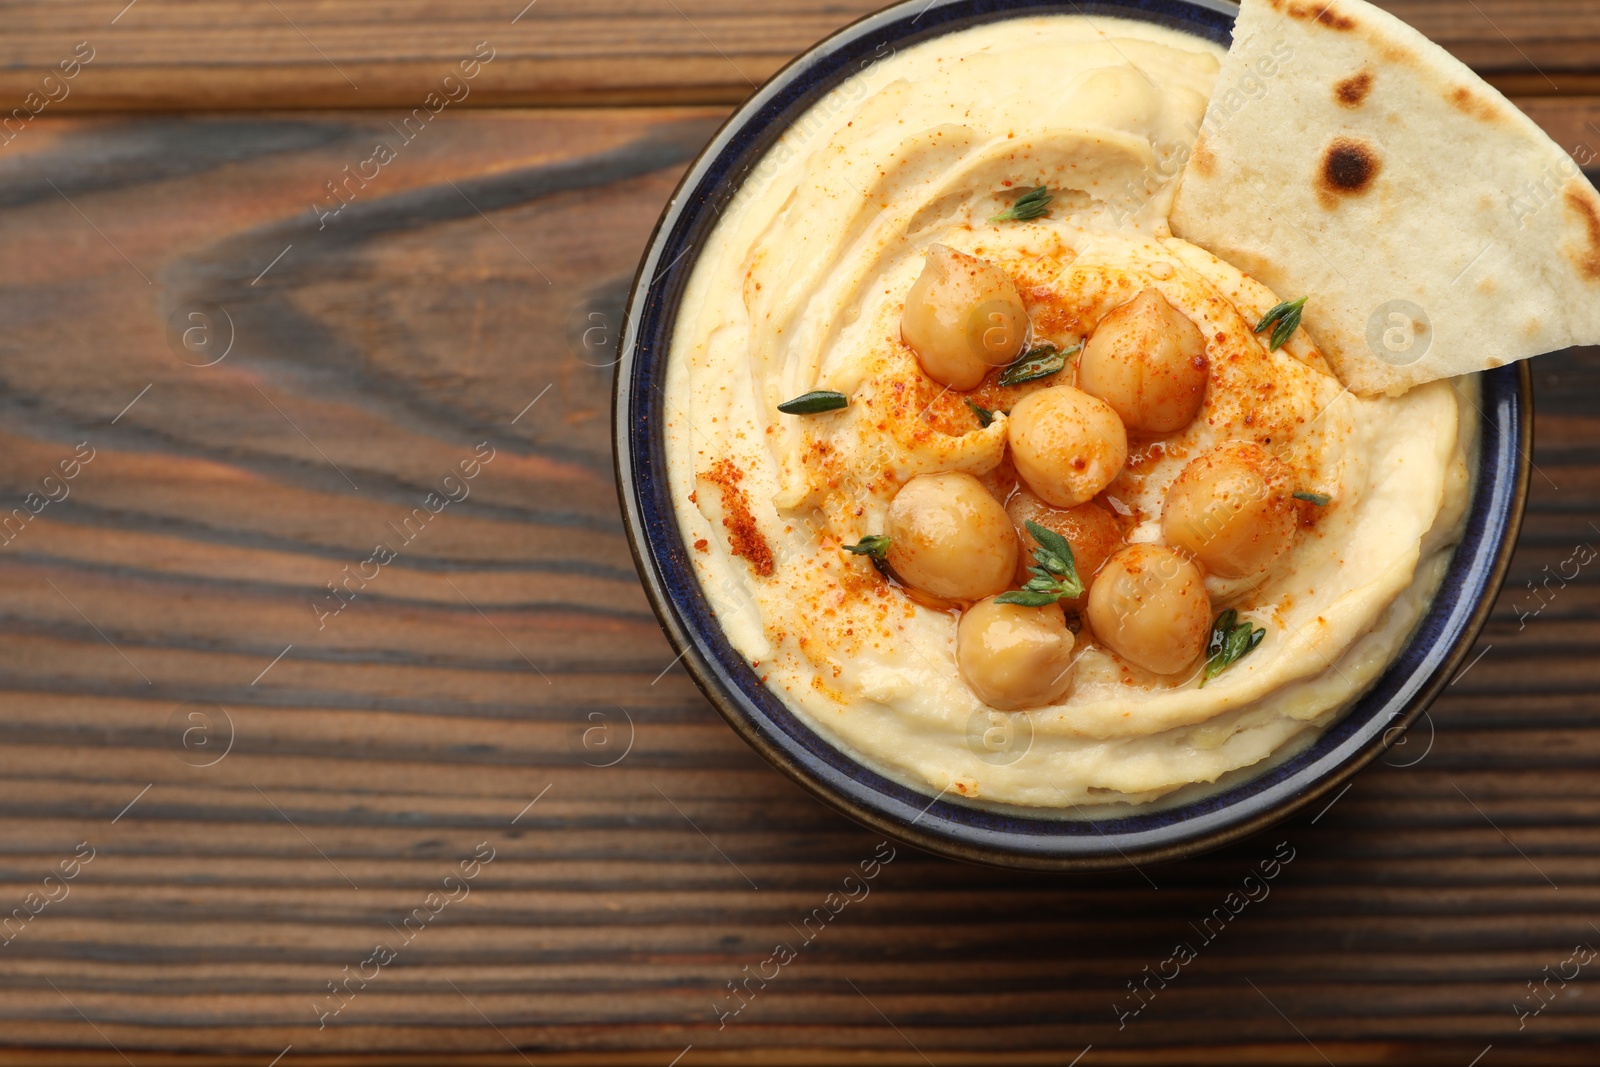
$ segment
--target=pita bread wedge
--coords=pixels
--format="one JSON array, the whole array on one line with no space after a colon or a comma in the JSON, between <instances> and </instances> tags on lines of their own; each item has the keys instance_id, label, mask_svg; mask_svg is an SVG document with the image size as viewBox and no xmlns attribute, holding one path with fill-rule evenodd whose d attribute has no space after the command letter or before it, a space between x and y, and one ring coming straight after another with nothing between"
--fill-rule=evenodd
<instances>
[{"instance_id":1,"label":"pita bread wedge","mask_svg":"<svg viewBox=\"0 0 1600 1067\"><path fill-rule=\"evenodd\" d=\"M1181 182L1171 221L1172 232L1232 262L1289 299L1309 294L1303 324L1346 385L1357 394L1397 393L1431 380L1474 372L1577 344L1600 344L1600 198L1575 161L1497 91L1413 28L1362 0L1243 0L1233 42Z\"/></svg>"}]
</instances>

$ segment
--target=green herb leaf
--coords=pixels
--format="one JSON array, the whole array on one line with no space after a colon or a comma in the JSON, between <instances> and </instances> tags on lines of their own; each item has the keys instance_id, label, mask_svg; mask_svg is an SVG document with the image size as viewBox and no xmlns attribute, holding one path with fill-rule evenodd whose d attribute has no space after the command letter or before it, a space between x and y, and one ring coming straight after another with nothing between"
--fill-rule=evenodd
<instances>
[{"instance_id":1,"label":"green herb leaf","mask_svg":"<svg viewBox=\"0 0 1600 1067\"><path fill-rule=\"evenodd\" d=\"M1259 645L1266 635L1265 628L1254 628L1250 622L1239 623L1237 612L1231 609L1220 614L1215 621L1209 636L1206 649L1207 661L1200 685L1202 689L1206 683L1251 652Z\"/></svg>"},{"instance_id":2,"label":"green herb leaf","mask_svg":"<svg viewBox=\"0 0 1600 1067\"><path fill-rule=\"evenodd\" d=\"M1008 221L1029 221L1041 217L1047 213L1049 202L1054 198L1045 185L1041 185L1020 197L1009 209L989 219L990 224Z\"/></svg>"},{"instance_id":3,"label":"green herb leaf","mask_svg":"<svg viewBox=\"0 0 1600 1067\"><path fill-rule=\"evenodd\" d=\"M1301 322L1303 309L1309 297L1302 297L1297 300L1283 302L1270 309L1253 331L1258 334L1273 326L1270 342L1270 350L1275 351L1283 347L1298 328Z\"/></svg>"},{"instance_id":4,"label":"green herb leaf","mask_svg":"<svg viewBox=\"0 0 1600 1067\"><path fill-rule=\"evenodd\" d=\"M1074 556L1070 543L1060 534L1029 520L1025 524L1029 532L1038 543L1039 548L1035 550L1035 557L1040 565L1055 573L1065 574L1074 571Z\"/></svg>"},{"instance_id":5,"label":"green herb leaf","mask_svg":"<svg viewBox=\"0 0 1600 1067\"><path fill-rule=\"evenodd\" d=\"M1044 378L1060 372L1066 367L1067 357L1082 349L1081 342L1070 349L1062 350L1051 342L1041 342L1008 366L999 377L999 385L1012 386Z\"/></svg>"},{"instance_id":6,"label":"green herb leaf","mask_svg":"<svg viewBox=\"0 0 1600 1067\"><path fill-rule=\"evenodd\" d=\"M1043 607L1057 602L1060 598L1056 594L1023 590L1013 590L1002 594L996 597L996 603L1016 605L1030 607Z\"/></svg>"},{"instance_id":7,"label":"green herb leaf","mask_svg":"<svg viewBox=\"0 0 1600 1067\"><path fill-rule=\"evenodd\" d=\"M1075 568L1074 556L1069 542L1059 534L1029 520L1024 525L1038 544L1032 553L1037 564L1028 568L1031 577L1021 590L1006 592L997 598L997 602L1034 607L1041 607L1065 599L1072 599L1082 595L1084 588Z\"/></svg>"},{"instance_id":8,"label":"green herb leaf","mask_svg":"<svg viewBox=\"0 0 1600 1067\"><path fill-rule=\"evenodd\" d=\"M834 391L816 390L802 395L778 405L778 410L786 414L807 415L841 409L848 407L849 399L845 395Z\"/></svg>"},{"instance_id":9,"label":"green herb leaf","mask_svg":"<svg viewBox=\"0 0 1600 1067\"><path fill-rule=\"evenodd\" d=\"M1208 659L1217 656L1223 649L1228 635L1235 628L1237 621L1237 610L1229 609L1218 616L1214 623L1208 638L1208 642L1206 651Z\"/></svg>"},{"instance_id":10,"label":"green herb leaf","mask_svg":"<svg viewBox=\"0 0 1600 1067\"><path fill-rule=\"evenodd\" d=\"M1318 507L1323 507L1328 505L1331 501L1331 497L1326 495L1307 491L1300 491L1292 494L1294 498L1300 500L1308 502Z\"/></svg>"},{"instance_id":11,"label":"green herb leaf","mask_svg":"<svg viewBox=\"0 0 1600 1067\"><path fill-rule=\"evenodd\" d=\"M882 560L886 558L886 554L891 543L891 538L885 534L865 535L857 545L842 545L845 551L860 555L866 555L875 560Z\"/></svg>"},{"instance_id":12,"label":"green herb leaf","mask_svg":"<svg viewBox=\"0 0 1600 1067\"><path fill-rule=\"evenodd\" d=\"M977 419L982 428L987 428L993 423L993 412L980 406L968 397L965 402Z\"/></svg>"}]
</instances>

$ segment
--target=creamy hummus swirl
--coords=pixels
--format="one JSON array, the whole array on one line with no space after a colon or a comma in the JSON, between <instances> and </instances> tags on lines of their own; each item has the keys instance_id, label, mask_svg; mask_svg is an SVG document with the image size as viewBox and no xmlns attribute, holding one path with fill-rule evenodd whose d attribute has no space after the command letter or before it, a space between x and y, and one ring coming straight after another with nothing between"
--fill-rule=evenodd
<instances>
[{"instance_id":1,"label":"creamy hummus swirl","mask_svg":"<svg viewBox=\"0 0 1600 1067\"><path fill-rule=\"evenodd\" d=\"M1344 389L1303 333L1271 352L1252 328L1280 297L1205 251L1172 237L1165 224L1175 177L1201 119L1222 52L1209 42L1141 23L1071 15L1006 20L936 38L868 66L800 121L755 169L702 250L681 307L665 382L669 474L680 525L705 592L731 643L804 720L850 755L914 787L997 804L1069 809L1089 804L1146 802L1293 750L1371 684L1410 633L1439 583L1469 498L1471 384L1433 383L1396 398L1359 399ZM1294 544L1263 576L1205 580L1212 602L1267 630L1260 647L1211 682L1149 675L1081 633L1074 686L1060 703L1015 713L986 708L961 680L955 657L957 614L912 597L841 547L882 529L894 493L916 475L960 470L981 477L1002 501L1016 483L1006 458L1007 409L1049 381L956 394L929 379L899 335L906 295L935 243L984 259L1015 279L1036 336L1070 348L1114 308L1153 288L1205 335L1210 378L1200 414L1184 431L1133 443L1126 468L1103 494L1131 543L1158 541L1164 494L1187 461L1224 441L1255 441L1285 462L1304 491L1330 498L1323 508L1308 504ZM817 388L849 395L848 409L804 417L780 414L777 404ZM1056 193L1047 218L991 223L1023 191L1042 184ZM972 405L995 412L983 427Z\"/></svg>"}]
</instances>

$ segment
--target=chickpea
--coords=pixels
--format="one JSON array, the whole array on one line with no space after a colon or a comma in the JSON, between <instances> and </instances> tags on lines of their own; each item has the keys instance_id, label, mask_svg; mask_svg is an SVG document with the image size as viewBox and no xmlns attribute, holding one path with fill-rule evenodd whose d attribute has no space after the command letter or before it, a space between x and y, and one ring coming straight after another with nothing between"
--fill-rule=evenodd
<instances>
[{"instance_id":1,"label":"chickpea","mask_svg":"<svg viewBox=\"0 0 1600 1067\"><path fill-rule=\"evenodd\" d=\"M1293 473L1287 465L1253 442L1235 441L1216 448L1189 462L1167 492L1161 520L1165 542L1190 552L1212 574L1229 579L1249 577L1267 569L1291 545L1297 528L1298 511L1293 498Z\"/></svg>"},{"instance_id":2,"label":"chickpea","mask_svg":"<svg viewBox=\"0 0 1600 1067\"><path fill-rule=\"evenodd\" d=\"M992 264L935 243L928 250L924 269L909 291L901 320L902 340L914 350L924 371L935 381L956 390L977 388L990 368L1009 365L1021 351L1028 337L1029 319L1013 280Z\"/></svg>"},{"instance_id":3,"label":"chickpea","mask_svg":"<svg viewBox=\"0 0 1600 1067\"><path fill-rule=\"evenodd\" d=\"M1177 673L1194 663L1205 648L1212 622L1211 606L1200 569L1188 558L1165 546L1133 543L1117 552L1105 565L1089 595L1088 619L1096 637L1119 655L1142 668L1164 676Z\"/></svg>"},{"instance_id":4,"label":"chickpea","mask_svg":"<svg viewBox=\"0 0 1600 1067\"><path fill-rule=\"evenodd\" d=\"M1007 590L1014 580L1018 547L1015 533L1005 510L978 479L969 474L952 472L917 476L900 489L889 508L887 526L890 543L886 561L906 583L936 597L972 601Z\"/></svg>"},{"instance_id":5,"label":"chickpea","mask_svg":"<svg viewBox=\"0 0 1600 1067\"><path fill-rule=\"evenodd\" d=\"M1118 475L1127 459L1127 437L1122 423L1110 405L1071 386L1058 385L1029 394L1013 407L1008 424L1008 439L1015 468L1026 486L1048 503L1064 508L1084 504L1104 489Z\"/></svg>"},{"instance_id":6,"label":"chickpea","mask_svg":"<svg viewBox=\"0 0 1600 1067\"><path fill-rule=\"evenodd\" d=\"M993 598L980 601L963 614L957 630L957 661L961 676L973 693L987 705L1004 711L1044 706L1058 700L1072 687L1074 636L1065 626L1064 614L1059 604L1036 608L998 603Z\"/></svg>"},{"instance_id":7,"label":"chickpea","mask_svg":"<svg viewBox=\"0 0 1600 1067\"><path fill-rule=\"evenodd\" d=\"M1094 501L1066 509L1059 509L1048 505L1026 489L1020 489L1007 504L1007 511L1013 522L1020 542L1018 582L1026 582L1026 568L1033 565L1032 552L1038 545L1024 524L1031 521L1062 535L1072 547L1076 569L1086 591L1092 587L1094 577L1108 559L1122 544L1121 524L1110 510Z\"/></svg>"},{"instance_id":8,"label":"chickpea","mask_svg":"<svg viewBox=\"0 0 1600 1067\"><path fill-rule=\"evenodd\" d=\"M1209 373L1205 338L1191 320L1176 309L1155 289L1145 289L1129 302L1111 311L1100 323L1079 357L1077 384L1080 389L1109 403L1129 429L1161 435L1181 430L1195 418L1204 398Z\"/></svg>"}]
</instances>

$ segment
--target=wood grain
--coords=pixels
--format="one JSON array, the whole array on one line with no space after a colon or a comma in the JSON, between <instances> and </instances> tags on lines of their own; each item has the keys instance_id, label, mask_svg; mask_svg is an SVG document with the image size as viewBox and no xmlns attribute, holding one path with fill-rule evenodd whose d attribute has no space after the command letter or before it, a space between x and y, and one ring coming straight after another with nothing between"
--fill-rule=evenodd
<instances>
[{"instance_id":1,"label":"wood grain","mask_svg":"<svg viewBox=\"0 0 1600 1067\"><path fill-rule=\"evenodd\" d=\"M872 886L725 1024L734 984L768 957L878 843L795 790L735 739L677 668L640 592L617 517L608 450L609 350L640 249L678 175L726 113L737 100L797 51L876 4L799 0L776 9L725 0L465 4L75 0L0 6L0 100L21 101L82 40L95 50L69 92L0 148L0 938L0 1064L344 1063L1070 1063L1213 1063L1591 1063L1600 1023L1584 974L1520 1026L1512 1007L1580 941L1598 941L1600 586L1591 569L1532 590L1600 531L1600 351L1540 360L1534 497L1511 579L1475 661L1402 747L1323 812L1196 862L1116 876L1051 879L955 865L901 850ZM1600 13L1586 0L1396 0L1388 5L1509 91L1566 148L1600 147ZM1134 1017L1128 985L1168 957L1281 840L1296 852L1283 874ZM484 843L495 858L320 1029L317 1005ZM395 126L482 40L495 50L466 98L410 139ZM14 917L81 843L95 856L30 920ZM381 139L399 147L378 178L334 189ZM380 541L397 551L377 572L362 567ZM592 105L563 111L494 110L527 103ZM461 462L493 453L467 482Z\"/></svg>"},{"instance_id":2,"label":"wood grain","mask_svg":"<svg viewBox=\"0 0 1600 1067\"><path fill-rule=\"evenodd\" d=\"M1596 728L1600 583L1588 569L1527 620L1528 583L1600 534L1600 351L1541 360L1534 498L1515 573L1474 663L1405 746L1324 812L1197 862L1117 876L1054 879L961 866L901 850L871 887L723 1026L735 983L769 957L877 843L772 773L724 727L673 661L638 587L620 529L607 454L608 344L640 249L679 173L722 117L718 109L453 113L418 137L319 229L328 182L394 132L381 114L43 118L0 159L0 494L18 504L85 441L94 457L0 552L0 916L19 906L83 842L95 858L0 950L0 1061L169 1063L178 1051L261 1065L292 1044L291 1062L458 1052L465 1062L602 1062L681 1063L1067 1063L1202 1063L1469 1063L1576 1063L1600 1031L1600 1004L1580 979L1521 1031L1511 1005L1579 942L1599 940L1600 729ZM1296 853L1277 881L1122 1029L1114 1006L1247 877L1281 840ZM330 990L483 843L495 858L319 1030ZM233 348L212 367L172 338L171 318L220 307L233 325ZM495 457L407 542L396 528L484 442ZM313 608L382 539L400 550L335 616ZM1545 107L1546 123L1575 123L1591 102Z\"/></svg>"},{"instance_id":3,"label":"wood grain","mask_svg":"<svg viewBox=\"0 0 1600 1067\"><path fill-rule=\"evenodd\" d=\"M779 8L738 0L466 0L443 10L422 0L351 3L293 0L247 5L221 0L74 0L45 4L0 3L6 34L0 38L0 102L15 108L80 41L88 41L96 56L52 110L151 110L417 107L479 42L488 42L496 57L473 83L464 106L728 103L741 99L791 57L839 27L882 6L874 0L792 0ZM1524 95L1599 93L1600 8L1588 0L1383 0L1382 5L1418 27L1505 90Z\"/></svg>"}]
</instances>

